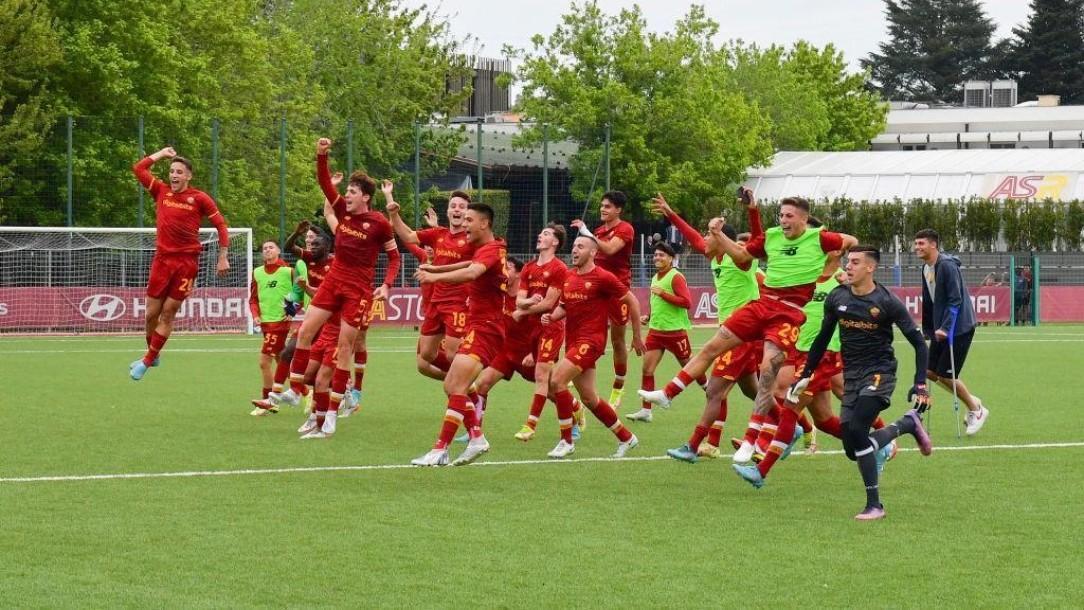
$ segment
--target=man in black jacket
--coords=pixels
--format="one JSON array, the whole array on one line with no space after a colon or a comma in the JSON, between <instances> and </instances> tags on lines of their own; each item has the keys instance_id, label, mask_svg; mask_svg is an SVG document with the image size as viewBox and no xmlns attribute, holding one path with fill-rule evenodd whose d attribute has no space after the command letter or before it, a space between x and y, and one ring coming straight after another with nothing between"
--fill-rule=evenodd
<instances>
[{"instance_id":1,"label":"man in black jacket","mask_svg":"<svg viewBox=\"0 0 1084 610\"><path fill-rule=\"evenodd\" d=\"M975 329L975 315L972 303L961 273L959 259L939 251L939 234L934 229L924 229L915 234L914 249L917 256L924 261L923 272L922 331L931 341L929 352L928 377L951 393L954 382L957 395L967 408L965 420L967 436L976 435L986 422L989 412L980 399L969 391L959 377L967 357Z\"/></svg>"}]
</instances>

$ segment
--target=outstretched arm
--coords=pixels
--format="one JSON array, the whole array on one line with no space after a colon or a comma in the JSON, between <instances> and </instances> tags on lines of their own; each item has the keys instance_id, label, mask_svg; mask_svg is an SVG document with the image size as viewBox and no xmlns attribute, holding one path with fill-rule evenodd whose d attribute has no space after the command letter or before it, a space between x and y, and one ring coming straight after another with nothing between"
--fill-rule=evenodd
<instances>
[{"instance_id":1,"label":"outstretched arm","mask_svg":"<svg viewBox=\"0 0 1084 610\"><path fill-rule=\"evenodd\" d=\"M286 245L295 256L301 257L304 251L302 247L297 245L297 240L303 236L309 229L311 225L308 220L301 220L291 235L286 238Z\"/></svg>"},{"instance_id":2,"label":"outstretched arm","mask_svg":"<svg viewBox=\"0 0 1084 610\"><path fill-rule=\"evenodd\" d=\"M485 272L487 268L485 264L474 262L470 262L466 267L451 271L442 272L429 270L419 270L415 275L416 279L423 283L439 283L458 284L470 282L482 276Z\"/></svg>"},{"instance_id":3,"label":"outstretched arm","mask_svg":"<svg viewBox=\"0 0 1084 610\"><path fill-rule=\"evenodd\" d=\"M755 257L745 247L731 239L722 231L723 223L722 219L713 219L709 224L709 230L713 236L718 240L722 247L725 254L731 257L735 264L744 269L748 269ZM750 240L752 243L756 238Z\"/></svg>"},{"instance_id":4,"label":"outstretched arm","mask_svg":"<svg viewBox=\"0 0 1084 610\"><path fill-rule=\"evenodd\" d=\"M405 223L400 216L400 212L401 206L393 199L393 183L385 179L382 184L382 191L385 195L388 218L396 235L406 244L419 244L420 242L417 232Z\"/></svg>"},{"instance_id":5,"label":"outstretched arm","mask_svg":"<svg viewBox=\"0 0 1084 610\"><path fill-rule=\"evenodd\" d=\"M327 138L320 138L317 143L317 177L320 187L326 198L330 201L333 207L338 202L341 196L332 181L328 163L328 155L331 145L331 140Z\"/></svg>"}]
</instances>

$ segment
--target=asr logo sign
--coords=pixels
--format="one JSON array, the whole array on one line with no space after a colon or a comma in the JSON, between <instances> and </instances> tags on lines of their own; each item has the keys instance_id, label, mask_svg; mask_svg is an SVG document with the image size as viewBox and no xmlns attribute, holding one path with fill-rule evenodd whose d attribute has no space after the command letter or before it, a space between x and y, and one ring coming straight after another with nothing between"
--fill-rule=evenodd
<instances>
[{"instance_id":1,"label":"asr logo sign","mask_svg":"<svg viewBox=\"0 0 1084 610\"><path fill-rule=\"evenodd\" d=\"M994 175L987 178L986 198L995 199L1048 199L1059 200L1071 198L1071 187L1076 177L1068 174L1035 174L1033 175Z\"/></svg>"}]
</instances>

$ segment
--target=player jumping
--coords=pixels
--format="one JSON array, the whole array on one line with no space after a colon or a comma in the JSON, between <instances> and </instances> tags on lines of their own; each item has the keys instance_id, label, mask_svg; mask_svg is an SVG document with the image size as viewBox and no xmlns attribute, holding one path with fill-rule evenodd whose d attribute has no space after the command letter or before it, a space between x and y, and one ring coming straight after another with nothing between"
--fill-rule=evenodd
<instances>
[{"instance_id":1,"label":"player jumping","mask_svg":"<svg viewBox=\"0 0 1084 610\"><path fill-rule=\"evenodd\" d=\"M149 367L158 365L159 355L172 332L174 319L184 299L188 297L195 286L201 249L199 231L201 219L206 216L218 231L219 253L216 269L219 276L224 276L229 270L228 252L229 238L227 224L212 198L205 193L189 186L192 175L191 161L179 156L171 146L161 149L133 165L133 171L141 185L149 191L156 204L156 248L147 284L146 337L148 349L143 358L130 363L130 377L137 381L143 378ZM169 186L153 176L150 170L154 163L165 158L170 158Z\"/></svg>"},{"instance_id":2,"label":"player jumping","mask_svg":"<svg viewBox=\"0 0 1084 610\"><path fill-rule=\"evenodd\" d=\"M771 228L762 235L754 235L744 248L720 232L718 236L727 254L737 263L748 263L755 257L768 260L769 265L760 297L736 310L690 362L662 391L640 392L642 398L663 406L707 370L718 356L744 343L764 339L764 351L758 387L757 408L762 413L781 407L780 423L768 453L758 466L761 476L766 474L794 439L798 413L782 403L787 386L777 387L781 369L784 381L791 381L783 365L798 336L799 329L805 318L802 309L812 296L817 279L822 275L831 253L840 251L857 243L854 237L809 226L809 203L802 198L788 197L781 202L778 227Z\"/></svg>"},{"instance_id":3,"label":"player jumping","mask_svg":"<svg viewBox=\"0 0 1084 610\"><path fill-rule=\"evenodd\" d=\"M310 349L321 326L336 312L340 313L342 324L338 338L336 362L337 366L332 378L329 409L322 430L328 437L335 432L338 407L346 390L352 366L356 339L360 329L367 327L371 305L374 299L385 299L398 272L400 260L392 229L386 218L369 207L377 184L361 170L351 174L345 195L340 195L332 183L328 163L329 139L321 138L317 144L317 175L320 186L338 223L335 233L335 258L328 276L315 295L300 331L291 368L291 388L281 395L271 394L272 401L297 405L305 385L305 371L308 366ZM374 290L372 284L378 255L382 250L388 256L388 263L383 284ZM392 186L385 181L384 189L388 190Z\"/></svg>"}]
</instances>

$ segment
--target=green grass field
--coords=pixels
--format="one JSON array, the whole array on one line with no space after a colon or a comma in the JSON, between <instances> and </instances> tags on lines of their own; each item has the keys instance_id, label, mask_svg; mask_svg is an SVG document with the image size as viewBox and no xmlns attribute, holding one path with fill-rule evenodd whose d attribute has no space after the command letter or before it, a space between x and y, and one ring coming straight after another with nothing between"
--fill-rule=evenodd
<instances>
[{"instance_id":1,"label":"green grass field","mask_svg":"<svg viewBox=\"0 0 1084 610\"><path fill-rule=\"evenodd\" d=\"M251 418L249 401L259 389L255 337L177 337L167 346L162 365L137 384L127 379L127 364L143 350L141 338L0 338L0 363L5 389L0 409L0 607L251 607L255 606L534 607L774 607L806 604L816 607L1078 607L1083 593L1084 447L1078 392L1084 327L1052 326L1034 329L981 328L963 376L992 410L990 422L978 437L956 441L949 394L937 390L932 433L940 450L927 459L910 450L889 464L881 483L888 519L870 524L851 520L865 499L856 467L839 454L797 456L775 468L766 488L756 492L731 472L729 459L687 465L660 456L685 441L702 407L702 392L689 390L650 424L633 426L642 443L627 460L607 460L617 441L594 420L568 463L544 461L557 436L554 409L548 405L537 438L527 445L511 438L526 416L531 388L518 379L493 391L485 425L493 450L472 467L435 469L403 467L432 444L445 408L440 385L413 372L414 333L406 329L373 332L363 410L327 441L297 441L298 411ZM726 437L743 430L750 401L733 397ZM26 480L37 477L156 473L164 476L67 480ZM898 342L902 379L910 376L909 346ZM905 410L902 386L888 416L894 419ZM640 365L634 360L629 377L634 395ZM666 380L677 368L668 360L657 377ZM599 376L608 385L613 372L607 359ZM839 448L822 434L823 449Z\"/></svg>"}]
</instances>

